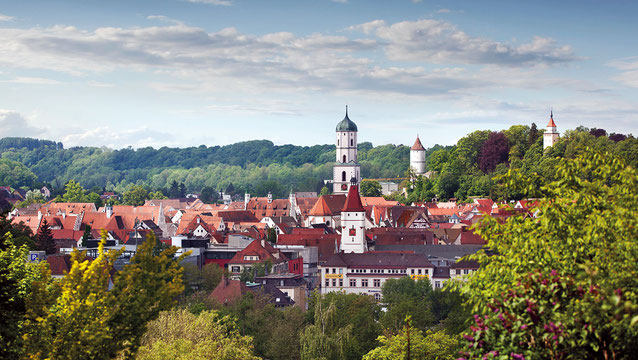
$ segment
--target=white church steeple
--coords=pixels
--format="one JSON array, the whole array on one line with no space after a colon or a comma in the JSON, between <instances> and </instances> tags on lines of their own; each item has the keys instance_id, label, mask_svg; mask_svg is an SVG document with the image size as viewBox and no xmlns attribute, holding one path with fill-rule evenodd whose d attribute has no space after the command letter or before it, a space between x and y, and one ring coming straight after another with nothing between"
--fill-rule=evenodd
<instances>
[{"instance_id":1,"label":"white church steeple","mask_svg":"<svg viewBox=\"0 0 638 360\"><path fill-rule=\"evenodd\" d=\"M357 156L357 134L358 130L356 124L349 119L348 112L348 108L346 105L346 113L344 119L337 124L336 131L336 162L333 169L333 194L344 194L348 192L350 185L350 179L355 178L354 184L359 184L360 180L360 167Z\"/></svg>"}]
</instances>

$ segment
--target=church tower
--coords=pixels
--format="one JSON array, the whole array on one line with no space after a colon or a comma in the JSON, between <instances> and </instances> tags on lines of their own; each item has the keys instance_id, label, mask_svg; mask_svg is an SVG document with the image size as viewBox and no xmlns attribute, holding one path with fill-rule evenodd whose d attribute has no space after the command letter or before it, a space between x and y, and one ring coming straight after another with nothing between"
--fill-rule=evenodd
<instances>
[{"instance_id":1,"label":"church tower","mask_svg":"<svg viewBox=\"0 0 638 360\"><path fill-rule=\"evenodd\" d=\"M346 105L346 113L344 119L337 124L336 129L336 162L333 169L333 194L347 194L350 186L350 179L355 178L354 184L358 185L360 181L360 166L357 157L357 134L358 130L356 124L348 118L348 107Z\"/></svg>"},{"instance_id":2,"label":"church tower","mask_svg":"<svg viewBox=\"0 0 638 360\"><path fill-rule=\"evenodd\" d=\"M346 201L341 213L341 251L347 253L363 253L367 251L367 241L365 235L365 211L360 198L358 186L353 177L348 193Z\"/></svg>"},{"instance_id":3,"label":"church tower","mask_svg":"<svg viewBox=\"0 0 638 360\"><path fill-rule=\"evenodd\" d=\"M553 111L550 111L550 119L547 125L546 130L543 135L543 141L544 149L553 146L557 142L559 138L559 134L557 130L557 127L553 119Z\"/></svg>"},{"instance_id":4,"label":"church tower","mask_svg":"<svg viewBox=\"0 0 638 360\"><path fill-rule=\"evenodd\" d=\"M418 134L416 140L410 151L410 166L415 175L421 175L425 173L425 149L420 141Z\"/></svg>"}]
</instances>

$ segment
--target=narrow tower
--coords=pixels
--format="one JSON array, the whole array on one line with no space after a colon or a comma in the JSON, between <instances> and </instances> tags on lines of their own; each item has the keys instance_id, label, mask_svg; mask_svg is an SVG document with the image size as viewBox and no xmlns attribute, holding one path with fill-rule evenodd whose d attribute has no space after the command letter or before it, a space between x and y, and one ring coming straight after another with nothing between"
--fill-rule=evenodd
<instances>
[{"instance_id":1,"label":"narrow tower","mask_svg":"<svg viewBox=\"0 0 638 360\"><path fill-rule=\"evenodd\" d=\"M557 142L559 138L559 134L557 130L557 127L553 119L553 111L550 111L550 119L547 125L546 130L543 135L543 141L544 149L553 146Z\"/></svg>"},{"instance_id":2,"label":"narrow tower","mask_svg":"<svg viewBox=\"0 0 638 360\"><path fill-rule=\"evenodd\" d=\"M346 113L344 119L337 124L336 129L336 162L333 169L333 194L344 194L348 193L351 178L355 178L354 184L358 185L360 181L360 166L357 157L357 134L358 130L356 124L348 118L348 107L346 105Z\"/></svg>"},{"instance_id":3,"label":"narrow tower","mask_svg":"<svg viewBox=\"0 0 638 360\"><path fill-rule=\"evenodd\" d=\"M347 253L363 253L367 251L367 243L365 235L365 211L360 198L358 186L353 178L349 189L346 201L341 213L341 251Z\"/></svg>"},{"instance_id":4,"label":"narrow tower","mask_svg":"<svg viewBox=\"0 0 638 360\"><path fill-rule=\"evenodd\" d=\"M415 175L421 175L425 173L425 149L420 141L418 134L416 140L410 151L410 166Z\"/></svg>"}]
</instances>

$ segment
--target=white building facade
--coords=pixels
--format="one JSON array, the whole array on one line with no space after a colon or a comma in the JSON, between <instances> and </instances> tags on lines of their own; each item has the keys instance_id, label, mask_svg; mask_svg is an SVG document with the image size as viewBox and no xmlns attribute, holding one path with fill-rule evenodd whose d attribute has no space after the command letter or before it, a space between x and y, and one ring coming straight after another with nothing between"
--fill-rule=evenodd
<instances>
[{"instance_id":1,"label":"white building facade","mask_svg":"<svg viewBox=\"0 0 638 360\"><path fill-rule=\"evenodd\" d=\"M366 214L361 201L358 190L358 185L354 183L350 185L345 205L341 213L341 243L340 250L345 253L363 253L368 250L367 241L365 234L366 226Z\"/></svg>"},{"instance_id":2,"label":"white building facade","mask_svg":"<svg viewBox=\"0 0 638 360\"><path fill-rule=\"evenodd\" d=\"M381 288L388 279L396 279L409 276L414 279L425 278L430 279L434 272L434 267L427 259L426 255L410 253L387 253L375 252L373 253L340 253L336 254L319 267L321 278L321 293L325 294L329 292L341 292L351 294L362 294L372 296L377 300L382 300Z\"/></svg>"},{"instance_id":3,"label":"white building facade","mask_svg":"<svg viewBox=\"0 0 638 360\"><path fill-rule=\"evenodd\" d=\"M333 194L344 194L348 192L351 183L351 179L355 179L354 183L359 184L361 179L360 172L360 167L357 156L357 134L358 130L356 124L349 119L347 107L344 119L336 125L336 162L333 168Z\"/></svg>"}]
</instances>

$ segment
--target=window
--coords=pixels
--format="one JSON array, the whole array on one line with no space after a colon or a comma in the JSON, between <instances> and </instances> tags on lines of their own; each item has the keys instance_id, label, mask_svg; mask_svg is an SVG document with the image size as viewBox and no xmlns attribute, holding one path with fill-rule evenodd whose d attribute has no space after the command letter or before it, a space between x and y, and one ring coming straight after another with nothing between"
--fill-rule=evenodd
<instances>
[{"instance_id":1,"label":"window","mask_svg":"<svg viewBox=\"0 0 638 360\"><path fill-rule=\"evenodd\" d=\"M375 300L381 300L381 294L377 293L375 293L374 296Z\"/></svg>"},{"instance_id":2,"label":"window","mask_svg":"<svg viewBox=\"0 0 638 360\"><path fill-rule=\"evenodd\" d=\"M350 287L356 287L356 279L350 279Z\"/></svg>"},{"instance_id":3,"label":"window","mask_svg":"<svg viewBox=\"0 0 638 360\"><path fill-rule=\"evenodd\" d=\"M239 273L241 271L239 266L232 266L231 268L231 272L235 273Z\"/></svg>"},{"instance_id":4,"label":"window","mask_svg":"<svg viewBox=\"0 0 638 360\"><path fill-rule=\"evenodd\" d=\"M418 274L421 275L422 274L422 270L420 269L418 269Z\"/></svg>"},{"instance_id":5,"label":"window","mask_svg":"<svg viewBox=\"0 0 638 360\"><path fill-rule=\"evenodd\" d=\"M339 139L337 139L337 146L339 146Z\"/></svg>"},{"instance_id":6,"label":"window","mask_svg":"<svg viewBox=\"0 0 638 360\"><path fill-rule=\"evenodd\" d=\"M332 268L332 272L333 274L336 273L336 268Z\"/></svg>"},{"instance_id":7,"label":"window","mask_svg":"<svg viewBox=\"0 0 638 360\"><path fill-rule=\"evenodd\" d=\"M346 181L346 173L344 170L342 173L342 181Z\"/></svg>"},{"instance_id":8,"label":"window","mask_svg":"<svg viewBox=\"0 0 638 360\"><path fill-rule=\"evenodd\" d=\"M329 287L329 281L327 278L325 281L325 287Z\"/></svg>"},{"instance_id":9,"label":"window","mask_svg":"<svg viewBox=\"0 0 638 360\"><path fill-rule=\"evenodd\" d=\"M374 287L380 287L381 285L380 279L374 279L373 282Z\"/></svg>"},{"instance_id":10,"label":"window","mask_svg":"<svg viewBox=\"0 0 638 360\"><path fill-rule=\"evenodd\" d=\"M468 273L469 275L469 270L467 269L463 269L463 274L467 275Z\"/></svg>"},{"instance_id":11,"label":"window","mask_svg":"<svg viewBox=\"0 0 638 360\"><path fill-rule=\"evenodd\" d=\"M435 288L441 288L441 283L440 281L436 281L435 284Z\"/></svg>"},{"instance_id":12,"label":"window","mask_svg":"<svg viewBox=\"0 0 638 360\"><path fill-rule=\"evenodd\" d=\"M346 155L343 155L343 163L344 163L348 162L346 160Z\"/></svg>"},{"instance_id":13,"label":"window","mask_svg":"<svg viewBox=\"0 0 638 360\"><path fill-rule=\"evenodd\" d=\"M415 273L413 268L412 270L411 268L411 274L414 274Z\"/></svg>"},{"instance_id":14,"label":"window","mask_svg":"<svg viewBox=\"0 0 638 360\"><path fill-rule=\"evenodd\" d=\"M343 287L343 279L339 279L339 287Z\"/></svg>"},{"instance_id":15,"label":"window","mask_svg":"<svg viewBox=\"0 0 638 360\"><path fill-rule=\"evenodd\" d=\"M350 145L351 147L354 146L354 142L352 138L350 141Z\"/></svg>"},{"instance_id":16,"label":"window","mask_svg":"<svg viewBox=\"0 0 638 360\"><path fill-rule=\"evenodd\" d=\"M363 279L361 280L362 286L363 287L368 287L368 279Z\"/></svg>"},{"instance_id":17,"label":"window","mask_svg":"<svg viewBox=\"0 0 638 360\"><path fill-rule=\"evenodd\" d=\"M334 279L332 279L332 286L335 287L336 285L336 280Z\"/></svg>"},{"instance_id":18,"label":"window","mask_svg":"<svg viewBox=\"0 0 638 360\"><path fill-rule=\"evenodd\" d=\"M341 268L339 268L339 274L343 274L343 269Z\"/></svg>"}]
</instances>

